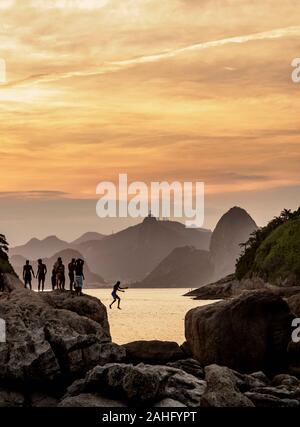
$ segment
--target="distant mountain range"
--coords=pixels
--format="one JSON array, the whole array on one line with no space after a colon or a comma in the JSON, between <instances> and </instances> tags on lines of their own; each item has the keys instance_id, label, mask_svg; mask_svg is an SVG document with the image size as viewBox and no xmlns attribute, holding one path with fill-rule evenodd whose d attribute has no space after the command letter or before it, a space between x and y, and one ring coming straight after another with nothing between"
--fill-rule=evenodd
<instances>
[{"instance_id":1,"label":"distant mountain range","mask_svg":"<svg viewBox=\"0 0 300 427\"><path fill-rule=\"evenodd\" d=\"M72 248L76 249L76 246L87 241L92 240L94 241L103 239L105 236L96 232L87 232L77 239L72 242L69 242L62 240L55 236L50 236L40 240L36 238L33 238L25 244L20 246L14 247L10 249L10 256L16 255L20 255L27 259L32 260L40 258L49 257L58 252L65 249Z\"/></svg>"},{"instance_id":2,"label":"distant mountain range","mask_svg":"<svg viewBox=\"0 0 300 427\"><path fill-rule=\"evenodd\" d=\"M224 214L218 223L212 235L210 246L210 251L199 250L188 246L175 249L165 258L142 280L132 285L134 287L144 288L151 287L187 287L192 288L204 285L234 272L236 260L239 256L242 248L238 245L248 240L250 233L257 229L256 224L245 210L238 207L234 207Z\"/></svg>"},{"instance_id":3,"label":"distant mountain range","mask_svg":"<svg viewBox=\"0 0 300 427\"><path fill-rule=\"evenodd\" d=\"M239 244L247 241L249 236L258 227L250 216L243 208L235 207L222 216L213 233L206 229L186 228L182 223L165 220L161 221L151 216L147 217L139 224L128 228L110 236L106 236L93 232L86 233L71 243L61 240L53 235L43 240L31 239L27 244L11 249L12 263L16 263L18 259L14 255L21 255L23 259L18 261L19 265L23 263L25 259L34 260L40 258L50 258L50 265L54 254L56 258L61 251L76 251L85 259L91 275L95 273L97 279L89 278L90 282L104 283L103 276L107 282L122 280L136 287L196 287L234 272L236 260L242 252ZM65 252L65 256L68 261L73 257L77 257L74 252L74 256L69 252Z\"/></svg>"},{"instance_id":4,"label":"distant mountain range","mask_svg":"<svg viewBox=\"0 0 300 427\"><path fill-rule=\"evenodd\" d=\"M173 250L178 247L189 245L193 246L198 249L208 250L211 234L210 230L200 229L188 229L182 223L171 221L159 221L152 217L148 217L141 223L98 241L92 241L81 244L77 247L84 255L87 260L92 270L102 275L108 280L113 280L118 279L133 282L143 279L148 274Z\"/></svg>"},{"instance_id":5,"label":"distant mountain range","mask_svg":"<svg viewBox=\"0 0 300 427\"><path fill-rule=\"evenodd\" d=\"M68 248L70 245L68 242L61 240L55 236L50 236L42 240L36 239L38 238L33 238L28 242L24 245L18 246L10 249L10 256L16 255L20 255L27 259L31 260L35 260L39 258L51 257L55 253Z\"/></svg>"},{"instance_id":6,"label":"distant mountain range","mask_svg":"<svg viewBox=\"0 0 300 427\"><path fill-rule=\"evenodd\" d=\"M186 246L184 247L176 248L148 275L140 282L131 285L131 287L138 288L155 288L166 287L183 288L200 286L207 283L211 278L213 274L214 266L211 260L209 252L197 249L191 246Z\"/></svg>"},{"instance_id":7,"label":"distant mountain range","mask_svg":"<svg viewBox=\"0 0 300 427\"><path fill-rule=\"evenodd\" d=\"M108 236L95 232L87 232L77 239L72 242L71 244L74 245L80 245L78 244L84 243L88 241L92 241L101 240Z\"/></svg>"},{"instance_id":8,"label":"distant mountain range","mask_svg":"<svg viewBox=\"0 0 300 427\"><path fill-rule=\"evenodd\" d=\"M72 258L84 258L81 253L75 250L71 249L65 249L55 254L49 258L43 258L43 261L46 265L48 271L46 281L46 288L49 289L51 288L51 274L54 263L56 262L58 257L61 257L65 266L66 276L66 289L69 289L68 264ZM88 263L85 263L84 269L85 279L85 287L90 288L106 287L106 283L104 279L99 275L92 272L89 267ZM23 267L25 263L26 258L20 255L13 255L10 260L13 267L18 276L22 279ZM34 270L35 274L37 270L37 260L30 260ZM35 279L33 282L35 288L36 285L37 287Z\"/></svg>"}]
</instances>

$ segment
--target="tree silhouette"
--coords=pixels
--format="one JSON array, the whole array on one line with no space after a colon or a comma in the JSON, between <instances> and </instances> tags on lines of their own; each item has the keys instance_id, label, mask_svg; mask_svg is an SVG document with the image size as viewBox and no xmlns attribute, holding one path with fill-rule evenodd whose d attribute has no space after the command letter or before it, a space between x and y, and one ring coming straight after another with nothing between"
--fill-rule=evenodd
<instances>
[{"instance_id":1,"label":"tree silhouette","mask_svg":"<svg viewBox=\"0 0 300 427\"><path fill-rule=\"evenodd\" d=\"M0 234L0 258L1 258L5 260L9 259L7 254L9 249L9 246L5 236L2 234Z\"/></svg>"},{"instance_id":2,"label":"tree silhouette","mask_svg":"<svg viewBox=\"0 0 300 427\"><path fill-rule=\"evenodd\" d=\"M0 276L2 272L3 273L6 273L15 274L14 270L9 261L8 253L9 247L9 245L7 241L5 236L2 234L0 234Z\"/></svg>"}]
</instances>

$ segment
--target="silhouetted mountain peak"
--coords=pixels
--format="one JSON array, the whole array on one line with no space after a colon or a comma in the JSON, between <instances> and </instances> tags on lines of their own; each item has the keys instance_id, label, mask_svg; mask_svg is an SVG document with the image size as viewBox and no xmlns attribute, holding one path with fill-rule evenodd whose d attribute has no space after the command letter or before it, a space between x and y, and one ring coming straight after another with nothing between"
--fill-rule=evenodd
<instances>
[{"instance_id":1,"label":"silhouetted mountain peak","mask_svg":"<svg viewBox=\"0 0 300 427\"><path fill-rule=\"evenodd\" d=\"M144 224L157 224L158 221L156 217L154 217L150 212L148 216L144 218L143 223Z\"/></svg>"},{"instance_id":2,"label":"silhouetted mountain peak","mask_svg":"<svg viewBox=\"0 0 300 427\"><path fill-rule=\"evenodd\" d=\"M33 244L38 243L42 240L40 240L36 238L32 238L25 244L29 245L27 244Z\"/></svg>"},{"instance_id":3,"label":"silhouetted mountain peak","mask_svg":"<svg viewBox=\"0 0 300 427\"><path fill-rule=\"evenodd\" d=\"M21 255L28 259L35 259L41 257L41 258L46 257L50 257L56 252L68 247L69 245L68 243L59 239L56 235L52 235L40 240L36 238L33 238L23 245L11 248L10 253L12 255Z\"/></svg>"},{"instance_id":4,"label":"silhouetted mountain peak","mask_svg":"<svg viewBox=\"0 0 300 427\"><path fill-rule=\"evenodd\" d=\"M86 232L78 238L72 242L72 245L77 245L90 241L101 240L108 236L99 233L97 232Z\"/></svg>"},{"instance_id":5,"label":"silhouetted mountain peak","mask_svg":"<svg viewBox=\"0 0 300 427\"><path fill-rule=\"evenodd\" d=\"M215 267L215 274L214 279L216 280L234 272L236 259L239 257L241 251L240 244L248 240L250 234L257 229L257 225L245 209L235 206L223 215L219 221L212 235L210 249L211 254Z\"/></svg>"},{"instance_id":6,"label":"silhouetted mountain peak","mask_svg":"<svg viewBox=\"0 0 300 427\"><path fill-rule=\"evenodd\" d=\"M189 244L185 246L176 248L172 251L140 282L131 285L138 288L173 287L193 287L202 285L206 283L210 280L213 273L213 265L210 259L210 255L208 251L197 249Z\"/></svg>"},{"instance_id":7,"label":"silhouetted mountain peak","mask_svg":"<svg viewBox=\"0 0 300 427\"><path fill-rule=\"evenodd\" d=\"M62 241L55 235L51 235L47 237L44 239L44 242L48 242L49 244L49 242L58 241L56 240Z\"/></svg>"},{"instance_id":8,"label":"silhouetted mountain peak","mask_svg":"<svg viewBox=\"0 0 300 427\"><path fill-rule=\"evenodd\" d=\"M227 212L223 215L219 221L217 226L227 222L234 222L239 221L244 222L248 222L256 225L254 221L245 209L242 208L237 206L234 206Z\"/></svg>"}]
</instances>

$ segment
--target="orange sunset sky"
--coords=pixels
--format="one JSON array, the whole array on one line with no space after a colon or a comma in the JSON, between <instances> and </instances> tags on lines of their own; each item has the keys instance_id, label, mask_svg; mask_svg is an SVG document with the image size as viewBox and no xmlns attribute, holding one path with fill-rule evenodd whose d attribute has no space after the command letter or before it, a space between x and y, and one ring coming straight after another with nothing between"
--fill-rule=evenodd
<instances>
[{"instance_id":1,"label":"orange sunset sky","mask_svg":"<svg viewBox=\"0 0 300 427\"><path fill-rule=\"evenodd\" d=\"M300 183L299 165L300 155L300 86L291 81L291 61L300 55L300 0L129 0L0 0L0 57L7 62L7 82L0 85L0 212L1 230L13 244L20 243L33 236L42 237L52 233L69 240L90 229L110 233L131 224L132 220L100 220L95 214L96 186L100 180L116 181L119 173L128 173L130 180L154 181L204 181L206 185L206 226L212 228L221 214L235 204L246 208L260 226L283 208L295 208L299 205Z\"/></svg>"}]
</instances>

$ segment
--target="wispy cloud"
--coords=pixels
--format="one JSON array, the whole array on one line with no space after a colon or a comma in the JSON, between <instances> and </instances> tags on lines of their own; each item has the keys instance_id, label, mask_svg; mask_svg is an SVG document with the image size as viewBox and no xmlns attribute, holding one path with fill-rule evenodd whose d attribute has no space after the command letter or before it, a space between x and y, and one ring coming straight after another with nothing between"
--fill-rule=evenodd
<instances>
[{"instance_id":1,"label":"wispy cloud","mask_svg":"<svg viewBox=\"0 0 300 427\"><path fill-rule=\"evenodd\" d=\"M42 0L27 0L27 3L23 1L23 6L33 7L47 9L84 9L88 10L93 9L100 9L104 7L108 4L109 0L46 0L48 1ZM11 8L16 5L16 0L1 0L0 5L0 9L7 9Z\"/></svg>"},{"instance_id":2,"label":"wispy cloud","mask_svg":"<svg viewBox=\"0 0 300 427\"><path fill-rule=\"evenodd\" d=\"M35 190L31 190L33 191L22 191L0 192L0 199L22 199L20 200L27 199L58 199L65 198L68 194L68 193L60 191Z\"/></svg>"},{"instance_id":3,"label":"wispy cloud","mask_svg":"<svg viewBox=\"0 0 300 427\"><path fill-rule=\"evenodd\" d=\"M219 194L215 205L225 209L237 203L248 208L248 194L265 194L261 198L253 196L253 213L264 212L257 220L271 217L284 206L299 201L299 188L289 192L289 185L298 186L300 153L299 134L299 86L291 82L291 59L299 56L300 43L299 0L274 1L270 0L114 0L0 0L0 55L7 63L7 82L0 87L0 168L3 178L0 183L0 221L10 240L20 241L31 237L32 233L42 236L56 232L67 238L76 232L99 227L95 213L95 201L76 200L96 197L95 188L100 180L115 180L120 171L127 172L131 181L205 181L207 196ZM116 223L106 230L117 229Z\"/></svg>"},{"instance_id":4,"label":"wispy cloud","mask_svg":"<svg viewBox=\"0 0 300 427\"><path fill-rule=\"evenodd\" d=\"M32 75L19 80L0 85L0 89L15 87L22 87L42 83L52 82L75 77L84 77L102 75L120 71L142 64L153 63L176 57L183 54L214 48L220 47L231 44L242 44L254 41L261 41L277 39L288 37L300 37L300 26L291 26L293 27L281 28L263 32L245 35L227 38L211 41L193 44L180 48L167 50L156 54L137 57L124 60L104 63L101 67L85 70L76 70L68 72L47 73L43 74Z\"/></svg>"}]
</instances>

